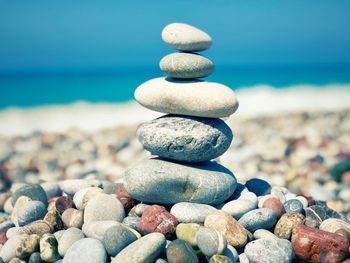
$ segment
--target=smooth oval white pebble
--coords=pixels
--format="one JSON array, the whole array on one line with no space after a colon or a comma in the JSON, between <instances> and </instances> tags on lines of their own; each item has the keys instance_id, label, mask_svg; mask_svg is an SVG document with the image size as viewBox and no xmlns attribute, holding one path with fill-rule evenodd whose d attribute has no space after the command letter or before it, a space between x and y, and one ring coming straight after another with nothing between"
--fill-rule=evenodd
<instances>
[{"instance_id":1,"label":"smooth oval white pebble","mask_svg":"<svg viewBox=\"0 0 350 263\"><path fill-rule=\"evenodd\" d=\"M201 30L193 26L183 23L173 23L166 26L163 30L161 35L163 40L166 44L172 48L182 51L191 51L189 52L202 51L208 49L212 43L212 39L208 34Z\"/></svg>"},{"instance_id":2,"label":"smooth oval white pebble","mask_svg":"<svg viewBox=\"0 0 350 263\"><path fill-rule=\"evenodd\" d=\"M160 112L203 117L216 118L227 117L234 113L238 107L238 102L234 91L225 85L219 83L196 80L178 80L165 78L160 78L152 79L140 85L136 90L134 95L137 102L149 109Z\"/></svg>"}]
</instances>

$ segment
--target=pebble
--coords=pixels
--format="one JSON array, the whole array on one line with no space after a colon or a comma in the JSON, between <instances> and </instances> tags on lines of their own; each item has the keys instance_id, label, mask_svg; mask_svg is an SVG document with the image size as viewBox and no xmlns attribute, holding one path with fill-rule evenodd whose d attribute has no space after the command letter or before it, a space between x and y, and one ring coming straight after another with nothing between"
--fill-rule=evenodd
<instances>
[{"instance_id":1,"label":"pebble","mask_svg":"<svg viewBox=\"0 0 350 263\"><path fill-rule=\"evenodd\" d=\"M240 218L238 222L245 228L249 231L252 232L256 231L258 229L271 229L275 224L277 220L277 216L276 215L271 209L265 208L259 208L261 209L256 209L249 212L244 215Z\"/></svg>"},{"instance_id":2,"label":"pebble","mask_svg":"<svg viewBox=\"0 0 350 263\"><path fill-rule=\"evenodd\" d=\"M220 210L207 216L203 226L215 229L220 232L224 235L226 239L228 244L234 247L241 247L245 245L247 241L247 233L243 226L230 215L226 212ZM197 239L198 242L198 236Z\"/></svg>"},{"instance_id":3,"label":"pebble","mask_svg":"<svg viewBox=\"0 0 350 263\"><path fill-rule=\"evenodd\" d=\"M97 221L112 220L120 222L124 219L125 215L124 207L116 197L116 196L105 194L99 194L90 200L87 204L84 211L84 223L93 221Z\"/></svg>"},{"instance_id":4,"label":"pebble","mask_svg":"<svg viewBox=\"0 0 350 263\"><path fill-rule=\"evenodd\" d=\"M126 227L121 224L117 224L119 225L112 226L107 229L104 234L102 240L103 245L107 252L109 256L115 256L122 250L130 244L138 239L136 235Z\"/></svg>"},{"instance_id":5,"label":"pebble","mask_svg":"<svg viewBox=\"0 0 350 263\"><path fill-rule=\"evenodd\" d=\"M219 83L194 80L186 80L163 78L156 78L147 81L140 85L136 90L134 95L137 102L148 109L159 112L195 116L199 117L216 118L228 117L234 113L238 107L238 102L234 91L225 85Z\"/></svg>"},{"instance_id":6,"label":"pebble","mask_svg":"<svg viewBox=\"0 0 350 263\"><path fill-rule=\"evenodd\" d=\"M203 56L197 54L189 53L172 53L162 58L160 62L160 69L168 76L173 78L186 79L191 79L202 78L210 75L214 70L214 65L211 60Z\"/></svg>"},{"instance_id":7,"label":"pebble","mask_svg":"<svg viewBox=\"0 0 350 263\"><path fill-rule=\"evenodd\" d=\"M163 234L159 233L152 233L142 237L129 245L120 252L117 256L112 259L111 263L122 263L129 262L138 263L151 262L155 260L160 254L164 249L166 244L166 240Z\"/></svg>"},{"instance_id":8,"label":"pebble","mask_svg":"<svg viewBox=\"0 0 350 263\"><path fill-rule=\"evenodd\" d=\"M40 242L40 252L41 258L43 261L50 262L54 262L60 259L60 256L58 252L58 243L54 235L52 234L45 234L41 237Z\"/></svg>"},{"instance_id":9,"label":"pebble","mask_svg":"<svg viewBox=\"0 0 350 263\"><path fill-rule=\"evenodd\" d=\"M197 241L197 234L201 226L200 224L194 223L180 223L176 228L176 235L178 239L184 240L193 247L197 247L198 246Z\"/></svg>"},{"instance_id":10,"label":"pebble","mask_svg":"<svg viewBox=\"0 0 350 263\"><path fill-rule=\"evenodd\" d=\"M3 246L0 251L0 255L1 259L5 262L9 262L12 258L16 257L16 248L20 241L20 235L16 235L9 239L7 241Z\"/></svg>"},{"instance_id":11,"label":"pebble","mask_svg":"<svg viewBox=\"0 0 350 263\"><path fill-rule=\"evenodd\" d=\"M231 196L235 189L236 185L236 180L232 173L224 167L214 162L209 162L197 165L184 165L168 161L157 159L151 159L139 163L128 169L125 174L125 186L128 192L136 199L143 202L151 202L156 201L163 204L174 204L180 202L188 202L201 203L213 205L219 204Z\"/></svg>"},{"instance_id":12,"label":"pebble","mask_svg":"<svg viewBox=\"0 0 350 263\"><path fill-rule=\"evenodd\" d=\"M322 206L318 205L314 205L305 209L305 225L314 228L319 228L319 227L323 220L325 220L327 216L327 212L326 211Z\"/></svg>"},{"instance_id":13,"label":"pebble","mask_svg":"<svg viewBox=\"0 0 350 263\"><path fill-rule=\"evenodd\" d=\"M307 198L306 198L303 196L296 196L295 200L296 199L299 200L303 205L303 207L304 209L308 207L308 202Z\"/></svg>"},{"instance_id":14,"label":"pebble","mask_svg":"<svg viewBox=\"0 0 350 263\"><path fill-rule=\"evenodd\" d=\"M305 220L305 216L299 213L286 213L279 219L275 227L274 232L274 233L277 237L290 240L292 235L293 230L295 229L296 225L300 224L304 224Z\"/></svg>"},{"instance_id":15,"label":"pebble","mask_svg":"<svg viewBox=\"0 0 350 263\"><path fill-rule=\"evenodd\" d=\"M46 221L42 220L37 220L23 227L19 230L19 234L23 233L28 234L36 234L40 236L41 236L47 233L51 233L53 230L52 228Z\"/></svg>"},{"instance_id":16,"label":"pebble","mask_svg":"<svg viewBox=\"0 0 350 263\"><path fill-rule=\"evenodd\" d=\"M139 224L140 224L141 218L136 216L128 216L123 219L122 223L130 227L135 230L138 230Z\"/></svg>"},{"instance_id":17,"label":"pebble","mask_svg":"<svg viewBox=\"0 0 350 263\"><path fill-rule=\"evenodd\" d=\"M62 230L64 227L64 223L62 221L60 216L58 212L54 211L48 211L46 215L45 215L43 220L49 224L54 231Z\"/></svg>"},{"instance_id":18,"label":"pebble","mask_svg":"<svg viewBox=\"0 0 350 263\"><path fill-rule=\"evenodd\" d=\"M349 239L350 241L350 223L344 221L340 219L334 218L331 218L324 220L321 224L319 228L321 230L342 235Z\"/></svg>"},{"instance_id":19,"label":"pebble","mask_svg":"<svg viewBox=\"0 0 350 263\"><path fill-rule=\"evenodd\" d=\"M250 263L249 259L245 253L241 253L239 256L239 262L242 263Z\"/></svg>"},{"instance_id":20,"label":"pebble","mask_svg":"<svg viewBox=\"0 0 350 263\"><path fill-rule=\"evenodd\" d=\"M115 189L115 193L118 199L122 204L125 210L130 210L133 206L135 202L135 201L129 193L128 193L123 185L119 184L120 185L117 185Z\"/></svg>"},{"instance_id":21,"label":"pebble","mask_svg":"<svg viewBox=\"0 0 350 263\"><path fill-rule=\"evenodd\" d=\"M237 262L239 257L238 253L236 249L230 245L227 245L227 248L224 250L223 255L228 256L226 257L230 258L233 263Z\"/></svg>"},{"instance_id":22,"label":"pebble","mask_svg":"<svg viewBox=\"0 0 350 263\"><path fill-rule=\"evenodd\" d=\"M197 241L198 247L203 254L208 257L210 257L216 254L222 254L226 248L227 246L227 242L224 235L220 232L212 228L205 227L201 227L198 232L197 235Z\"/></svg>"},{"instance_id":23,"label":"pebble","mask_svg":"<svg viewBox=\"0 0 350 263\"><path fill-rule=\"evenodd\" d=\"M91 179L85 180L87 179L70 179L68 180L60 181L59 183L60 189L64 192L69 195L73 195L80 190L85 188L92 187L97 187L101 186L101 182L99 180Z\"/></svg>"},{"instance_id":24,"label":"pebble","mask_svg":"<svg viewBox=\"0 0 350 263\"><path fill-rule=\"evenodd\" d=\"M32 222L43 218L47 212L46 205L40 201L30 201L18 209L17 214L17 218L18 226L24 226Z\"/></svg>"},{"instance_id":25,"label":"pebble","mask_svg":"<svg viewBox=\"0 0 350 263\"><path fill-rule=\"evenodd\" d=\"M216 158L226 152L232 141L233 137L232 132L228 125L221 119L174 115L166 115L151 121L147 122L140 125L137 131L137 137L147 151L151 152L154 155L173 160L189 162L199 162L208 161Z\"/></svg>"},{"instance_id":26,"label":"pebble","mask_svg":"<svg viewBox=\"0 0 350 263\"><path fill-rule=\"evenodd\" d=\"M259 229L255 231L253 235L255 239L268 238L276 238L278 237L271 232L267 230L263 229Z\"/></svg>"},{"instance_id":27,"label":"pebble","mask_svg":"<svg viewBox=\"0 0 350 263\"><path fill-rule=\"evenodd\" d=\"M295 254L301 259L305 261L314 262L340 262L345 259L346 256L349 252L349 243L348 239L340 235L313 228L299 224L296 226L292 236L292 242Z\"/></svg>"},{"instance_id":28,"label":"pebble","mask_svg":"<svg viewBox=\"0 0 350 263\"><path fill-rule=\"evenodd\" d=\"M96 239L101 241L102 240L105 233L110 227L119 225L120 224L119 222L108 220L110 221L96 221L88 222L83 224L82 229L83 232L87 237Z\"/></svg>"},{"instance_id":29,"label":"pebble","mask_svg":"<svg viewBox=\"0 0 350 263\"><path fill-rule=\"evenodd\" d=\"M57 231L53 233L58 243L59 243L60 240L66 230L60 230L58 231Z\"/></svg>"},{"instance_id":30,"label":"pebble","mask_svg":"<svg viewBox=\"0 0 350 263\"><path fill-rule=\"evenodd\" d=\"M53 206L52 210L57 211L60 214L58 215L62 215L64 211L70 208L73 208L74 206L73 200L70 198L66 196L61 196L56 198L51 202L51 199L49 202L49 206L48 210L51 210L50 207L51 203L52 205Z\"/></svg>"},{"instance_id":31,"label":"pebble","mask_svg":"<svg viewBox=\"0 0 350 263\"><path fill-rule=\"evenodd\" d=\"M210 258L209 263L232 263L231 259L229 257L222 255L214 255Z\"/></svg>"},{"instance_id":32,"label":"pebble","mask_svg":"<svg viewBox=\"0 0 350 263\"><path fill-rule=\"evenodd\" d=\"M227 203L220 209L228 213L237 220L239 220L243 215L252 210L256 209L256 204L251 201L247 199L237 199L239 200L235 200L227 202Z\"/></svg>"},{"instance_id":33,"label":"pebble","mask_svg":"<svg viewBox=\"0 0 350 263\"><path fill-rule=\"evenodd\" d=\"M252 192L258 196L264 196L271 193L271 185L266 181L258 178L254 178L249 180L245 183L245 187L251 192Z\"/></svg>"},{"instance_id":34,"label":"pebble","mask_svg":"<svg viewBox=\"0 0 350 263\"><path fill-rule=\"evenodd\" d=\"M59 186L57 182L45 182L40 184L41 188L42 187L46 194L47 198L47 200L51 199L53 197L60 196L62 193L61 188L60 190Z\"/></svg>"},{"instance_id":35,"label":"pebble","mask_svg":"<svg viewBox=\"0 0 350 263\"><path fill-rule=\"evenodd\" d=\"M28 260L28 263L41 263L43 262L40 255L40 252L35 252L31 254Z\"/></svg>"},{"instance_id":36,"label":"pebble","mask_svg":"<svg viewBox=\"0 0 350 263\"><path fill-rule=\"evenodd\" d=\"M27 258L28 257L33 253L39 249L39 243L40 237L37 235L28 235L24 234L19 236L19 240L15 249L15 253L18 258L23 259Z\"/></svg>"},{"instance_id":37,"label":"pebble","mask_svg":"<svg viewBox=\"0 0 350 263\"><path fill-rule=\"evenodd\" d=\"M245 255L247 256L250 262L269 263L291 263L294 255L292 245L290 241L284 239L272 238L262 238L251 242L247 244L244 250Z\"/></svg>"},{"instance_id":38,"label":"pebble","mask_svg":"<svg viewBox=\"0 0 350 263\"><path fill-rule=\"evenodd\" d=\"M253 192L247 191L243 191L239 197L238 200L248 200L252 202L255 206L256 208L258 205L258 198Z\"/></svg>"},{"instance_id":39,"label":"pebble","mask_svg":"<svg viewBox=\"0 0 350 263\"><path fill-rule=\"evenodd\" d=\"M271 197L264 201L262 208L268 208L272 210L276 215L279 219L286 211L284 206L279 199L275 197Z\"/></svg>"},{"instance_id":40,"label":"pebble","mask_svg":"<svg viewBox=\"0 0 350 263\"><path fill-rule=\"evenodd\" d=\"M83 238L73 243L67 251L63 259L62 263L82 262L87 263L95 263L99 262L103 263L107 262L107 254L104 248L102 243L98 240L91 238ZM124 261L127 262L129 261Z\"/></svg>"},{"instance_id":41,"label":"pebble","mask_svg":"<svg viewBox=\"0 0 350 263\"><path fill-rule=\"evenodd\" d=\"M67 229L68 228L73 227L77 228L81 228L83 224L83 211L72 208L68 208L68 209L64 211L61 217L61 218L63 222Z\"/></svg>"},{"instance_id":42,"label":"pebble","mask_svg":"<svg viewBox=\"0 0 350 263\"><path fill-rule=\"evenodd\" d=\"M84 238L85 237L83 232L80 229L72 227L64 231L64 232L60 239L59 237L58 244L58 252L60 256L64 257L64 256L69 248L73 245L72 244L79 240Z\"/></svg>"},{"instance_id":43,"label":"pebble","mask_svg":"<svg viewBox=\"0 0 350 263\"><path fill-rule=\"evenodd\" d=\"M193 249L186 241L178 239L176 239L167 246L166 251L166 255L169 263L183 263L185 262L198 263L198 258L195 251Z\"/></svg>"},{"instance_id":44,"label":"pebble","mask_svg":"<svg viewBox=\"0 0 350 263\"><path fill-rule=\"evenodd\" d=\"M12 197L10 197L5 201L4 208L5 213L10 214L12 213L13 209L12 201Z\"/></svg>"},{"instance_id":45,"label":"pebble","mask_svg":"<svg viewBox=\"0 0 350 263\"><path fill-rule=\"evenodd\" d=\"M40 201L45 204L47 204L48 199L47 198L46 193L42 187L40 185L36 184L25 184L14 192L11 198L12 205L14 206L18 198L22 196L26 196L30 198L31 200L36 201Z\"/></svg>"},{"instance_id":46,"label":"pebble","mask_svg":"<svg viewBox=\"0 0 350 263\"><path fill-rule=\"evenodd\" d=\"M212 42L211 38L208 34L201 30L193 26L183 23L171 23L164 28L161 35L164 42L170 47L181 51L192 52L202 51L207 49L211 46Z\"/></svg>"},{"instance_id":47,"label":"pebble","mask_svg":"<svg viewBox=\"0 0 350 263\"><path fill-rule=\"evenodd\" d=\"M179 223L197 223L201 224L204 223L206 216L216 211L217 211L217 209L209 205L192 203L186 202L181 202L176 204L171 208L170 213L175 216Z\"/></svg>"},{"instance_id":48,"label":"pebble","mask_svg":"<svg viewBox=\"0 0 350 263\"><path fill-rule=\"evenodd\" d=\"M304 211L304 207L301 201L300 201L296 199L292 199L287 201L284 203L284 208L287 213L303 213Z\"/></svg>"}]
</instances>

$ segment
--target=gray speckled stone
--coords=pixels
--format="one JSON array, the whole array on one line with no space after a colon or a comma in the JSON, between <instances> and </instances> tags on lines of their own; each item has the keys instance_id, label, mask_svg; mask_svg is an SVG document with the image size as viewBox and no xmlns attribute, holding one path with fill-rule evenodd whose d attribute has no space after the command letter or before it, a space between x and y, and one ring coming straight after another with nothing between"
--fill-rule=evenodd
<instances>
[{"instance_id":1,"label":"gray speckled stone","mask_svg":"<svg viewBox=\"0 0 350 263\"><path fill-rule=\"evenodd\" d=\"M275 238L263 238L251 242L246 245L244 252L251 262L268 263L291 263L294 256L292 245L288 240Z\"/></svg>"},{"instance_id":2,"label":"gray speckled stone","mask_svg":"<svg viewBox=\"0 0 350 263\"><path fill-rule=\"evenodd\" d=\"M144 148L153 154L166 158L180 161L193 162L197 162L208 161L222 155L229 147L233 138L232 132L228 125L223 120L219 119L198 117L189 117L177 115L165 115L165 116L142 124L137 131L138 140L143 144Z\"/></svg>"},{"instance_id":3,"label":"gray speckled stone","mask_svg":"<svg viewBox=\"0 0 350 263\"><path fill-rule=\"evenodd\" d=\"M164 249L166 244L166 240L163 234L159 233L152 233L142 237L125 248L114 258L112 259L111 263L123 263L127 262L140 263L149 263L153 262Z\"/></svg>"},{"instance_id":4,"label":"gray speckled stone","mask_svg":"<svg viewBox=\"0 0 350 263\"><path fill-rule=\"evenodd\" d=\"M167 76L175 78L185 79L189 79L200 78L205 77L211 74L214 70L214 64L207 58L203 56L197 54L189 53L172 53L162 58L160 62L160 69L165 72Z\"/></svg>"},{"instance_id":5,"label":"gray speckled stone","mask_svg":"<svg viewBox=\"0 0 350 263\"><path fill-rule=\"evenodd\" d=\"M108 229L104 234L102 240L102 242L107 252L110 256L114 256L118 254L120 251L133 242L137 240L137 238L133 232L132 232L121 224L119 224L108 228Z\"/></svg>"},{"instance_id":6,"label":"gray speckled stone","mask_svg":"<svg viewBox=\"0 0 350 263\"><path fill-rule=\"evenodd\" d=\"M126 190L135 199L145 202L155 202L163 204L174 204L180 202L189 202L209 204L213 205L220 204L231 196L235 189L237 182L233 174L226 168L214 162L208 162L198 165L185 165L155 158L141 162L132 167L127 170L124 177Z\"/></svg>"},{"instance_id":7,"label":"gray speckled stone","mask_svg":"<svg viewBox=\"0 0 350 263\"><path fill-rule=\"evenodd\" d=\"M120 222L124 219L125 215L124 207L123 206L116 196L105 194L99 194L88 201L84 211L84 223L95 221L112 220Z\"/></svg>"},{"instance_id":8,"label":"gray speckled stone","mask_svg":"<svg viewBox=\"0 0 350 263\"><path fill-rule=\"evenodd\" d=\"M203 117L214 118L228 117L238 109L238 102L234 91L229 87L219 83L196 80L185 80L161 77L146 81L136 89L134 95L137 102L149 109L160 112Z\"/></svg>"},{"instance_id":9,"label":"gray speckled stone","mask_svg":"<svg viewBox=\"0 0 350 263\"><path fill-rule=\"evenodd\" d=\"M162 38L165 43L172 48L182 51L188 51L192 52L197 51L202 51L207 49L211 46L212 42L211 38L208 34L201 30L193 26L183 23L171 23L164 28L162 32Z\"/></svg>"},{"instance_id":10,"label":"gray speckled stone","mask_svg":"<svg viewBox=\"0 0 350 263\"><path fill-rule=\"evenodd\" d=\"M262 208L260 209L256 209L249 212L245 214L239 219L239 223L248 230L248 231L253 232L259 229L268 229L272 228L275 224L277 220L277 217L273 210L266 208Z\"/></svg>"},{"instance_id":11,"label":"gray speckled stone","mask_svg":"<svg viewBox=\"0 0 350 263\"><path fill-rule=\"evenodd\" d=\"M46 205L40 201L31 201L21 206L17 213L18 226L24 226L32 222L43 218L47 212Z\"/></svg>"},{"instance_id":12,"label":"gray speckled stone","mask_svg":"<svg viewBox=\"0 0 350 263\"><path fill-rule=\"evenodd\" d=\"M107 254L101 242L98 240L90 238L85 238L77 241L69 248L64 257L62 262L65 263L79 262L90 263L95 263L99 262L103 263L107 261Z\"/></svg>"},{"instance_id":13,"label":"gray speckled stone","mask_svg":"<svg viewBox=\"0 0 350 263\"><path fill-rule=\"evenodd\" d=\"M186 202L181 202L176 204L171 208L170 213L175 216L179 223L204 223L205 217L209 214L214 212L218 210L217 209L209 205L192 203Z\"/></svg>"}]
</instances>

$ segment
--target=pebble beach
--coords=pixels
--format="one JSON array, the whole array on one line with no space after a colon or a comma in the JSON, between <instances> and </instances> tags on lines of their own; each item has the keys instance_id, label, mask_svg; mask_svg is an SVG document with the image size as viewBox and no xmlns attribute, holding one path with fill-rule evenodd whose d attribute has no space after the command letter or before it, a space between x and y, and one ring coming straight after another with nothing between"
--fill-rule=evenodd
<instances>
[{"instance_id":1,"label":"pebble beach","mask_svg":"<svg viewBox=\"0 0 350 263\"><path fill-rule=\"evenodd\" d=\"M140 85L135 92L135 100L145 108L166 114L158 118L141 123L132 123L92 132L76 129L54 132L33 132L28 135L0 136L0 262L86 262L177 263L194 262L227 263L350 262L349 248L350 232L350 109L283 112L273 115L264 115L235 118L235 111L241 107L239 98L231 89L220 83L206 82L203 78L214 73L214 63L201 53L211 46L211 37L201 30L186 24L176 23L166 26L162 33L163 42L179 52L166 55L160 62L160 67L167 77L154 78Z\"/></svg>"}]
</instances>

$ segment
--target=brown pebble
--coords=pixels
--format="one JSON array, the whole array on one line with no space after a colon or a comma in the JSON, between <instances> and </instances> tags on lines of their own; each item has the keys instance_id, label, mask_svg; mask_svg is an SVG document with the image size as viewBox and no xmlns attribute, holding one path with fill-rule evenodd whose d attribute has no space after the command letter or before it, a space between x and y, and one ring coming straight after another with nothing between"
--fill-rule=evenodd
<instances>
[{"instance_id":1,"label":"brown pebble","mask_svg":"<svg viewBox=\"0 0 350 263\"><path fill-rule=\"evenodd\" d=\"M264 201L262 208L269 208L274 211L278 218L280 218L285 212L285 211L284 207L282 203L278 198L272 197Z\"/></svg>"},{"instance_id":2,"label":"brown pebble","mask_svg":"<svg viewBox=\"0 0 350 263\"><path fill-rule=\"evenodd\" d=\"M24 259L28 257L33 253L38 250L39 250L39 242L40 238L39 236L35 234L31 235L23 234L24 235L20 235L20 237L15 250L16 250L16 256L21 259Z\"/></svg>"},{"instance_id":3,"label":"brown pebble","mask_svg":"<svg viewBox=\"0 0 350 263\"><path fill-rule=\"evenodd\" d=\"M131 209L132 208L134 204L134 200L129 193L128 193L123 185L117 185L116 190L115 188L115 193L120 202L122 203L124 208L127 210Z\"/></svg>"}]
</instances>

